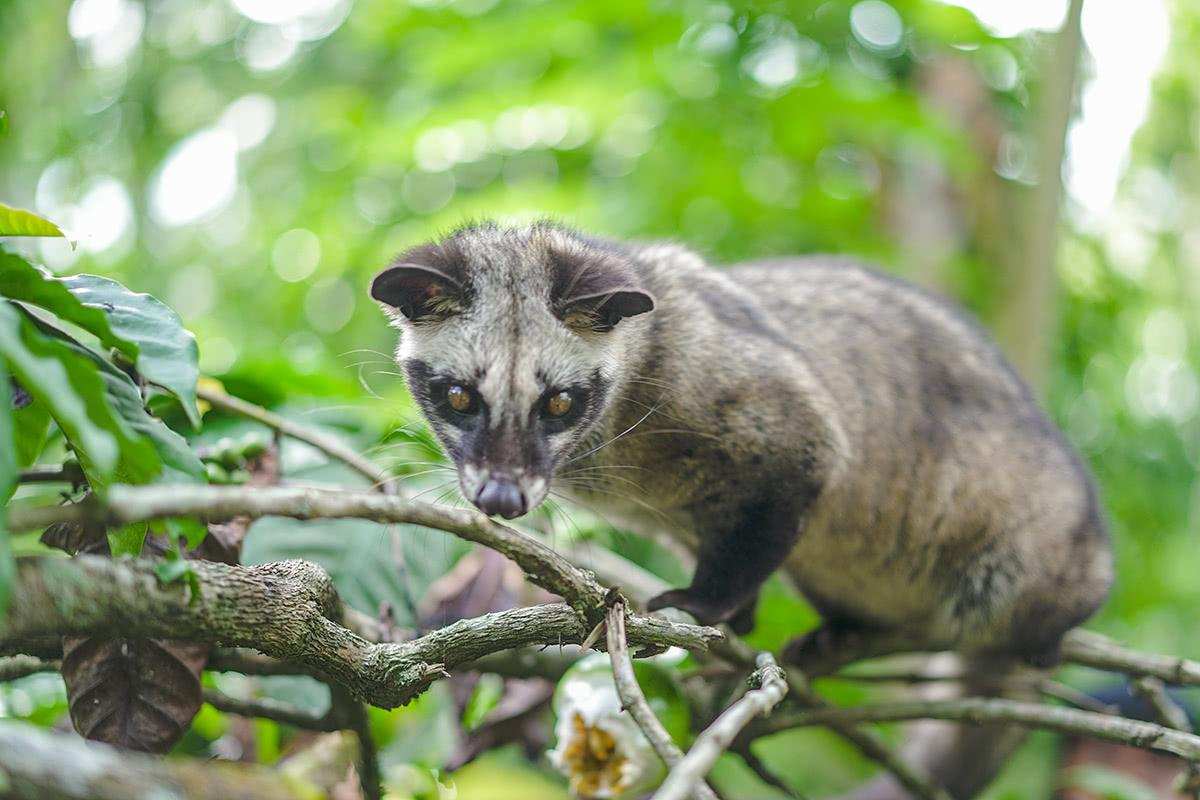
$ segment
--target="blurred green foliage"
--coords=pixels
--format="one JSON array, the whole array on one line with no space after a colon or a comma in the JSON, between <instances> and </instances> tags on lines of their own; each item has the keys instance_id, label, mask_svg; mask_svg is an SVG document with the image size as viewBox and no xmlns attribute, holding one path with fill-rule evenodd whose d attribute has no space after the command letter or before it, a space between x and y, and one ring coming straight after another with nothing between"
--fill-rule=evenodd
<instances>
[{"instance_id":1,"label":"blurred green foliage","mask_svg":"<svg viewBox=\"0 0 1200 800\"><path fill-rule=\"evenodd\" d=\"M995 38L960 8L928 0L754 2L584 0L304 0L74 0L0 2L0 104L8 132L0 138L0 200L58 221L79 246L41 239L19 249L57 272L93 271L155 295L177 310L199 339L201 369L243 396L338 431L438 496L442 475L416 476L437 453L419 429L380 440L396 424L418 425L388 357L393 338L365 293L368 279L396 250L470 218L553 216L611 236L679 238L718 260L821 250L867 255L905 276L948 290L987 321L1005 300L994 252L1015 245L987 223L979 186L997 180L1019 197L1029 174L1023 160L1044 37ZM1060 246L1060 293L1047 405L1096 470L1113 517L1120 572L1111 602L1094 625L1138 646L1198 657L1200 450L1200 219L1200 4L1175 3L1173 41L1111 218L1098 225L1069 210ZM428 557L403 578L386 572L398 533L358 524L301 537L281 523L256 529L248 545L251 558L310 557L330 567L348 599L373 613L381 600L406 609L461 551L435 537L416 549ZM449 700L435 692L415 707L377 717L393 789L433 785L404 764L436 764L448 751ZM764 742L761 755L811 793L848 787L871 768L822 731L805 731ZM495 797L498 784L520 797L561 797L561 783L507 750L463 770L459 797ZM1052 779L1053 738L1034 737L992 796L1043 797ZM37 676L0 690L0 711L50 724L65 708L51 677ZM774 584L765 599L755 643L775 647L815 617L788 590ZM553 535L592 537L677 580L669 558L581 513ZM231 754L229 725L210 708L180 748L195 754ZM284 456L288 474L318 481L330 466L298 446ZM734 793L763 789L731 758L716 777ZM259 757L270 761L292 737L259 723ZM324 703L310 689L261 681L254 690ZM202 439L241 434L253 425L209 418ZM962 98L943 80L964 64L973 81ZM913 212L926 204L947 228L928 235ZM961 106L973 99L986 106L984 134ZM861 689L829 685L835 699L855 700ZM1081 673L1067 677L1087 688L1099 677Z\"/></svg>"}]
</instances>

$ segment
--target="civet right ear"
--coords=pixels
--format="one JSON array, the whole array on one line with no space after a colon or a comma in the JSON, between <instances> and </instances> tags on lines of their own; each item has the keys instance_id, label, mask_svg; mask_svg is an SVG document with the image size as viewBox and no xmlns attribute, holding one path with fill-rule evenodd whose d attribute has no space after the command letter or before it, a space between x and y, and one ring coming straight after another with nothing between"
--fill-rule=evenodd
<instances>
[{"instance_id":1,"label":"civet right ear","mask_svg":"<svg viewBox=\"0 0 1200 800\"><path fill-rule=\"evenodd\" d=\"M461 285L453 278L437 269L423 265L410 263L392 264L376 276L371 283L371 296L379 302L397 311L409 320L415 322L433 321L445 318L461 311L463 306L463 293Z\"/></svg>"}]
</instances>

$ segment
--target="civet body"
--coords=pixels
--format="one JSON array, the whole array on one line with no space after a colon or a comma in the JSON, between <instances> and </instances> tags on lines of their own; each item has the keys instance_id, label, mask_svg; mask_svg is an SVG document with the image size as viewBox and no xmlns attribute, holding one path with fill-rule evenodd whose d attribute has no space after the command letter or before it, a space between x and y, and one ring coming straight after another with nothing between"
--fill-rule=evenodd
<instances>
[{"instance_id":1,"label":"civet body","mask_svg":"<svg viewBox=\"0 0 1200 800\"><path fill-rule=\"evenodd\" d=\"M472 226L402 254L373 284L372 295L390 310L401 332L398 357L412 391L458 472L463 495L487 512L514 518L540 503L555 486L647 533L667 533L695 550L698 563L690 586L661 594L651 607L677 606L706 623L725 621L748 630L762 581L781 566L824 618L823 636L809 637L790 654L802 662L805 650L839 635L903 634L930 647L1052 658L1062 634L1090 615L1104 600L1112 579L1110 545L1093 485L1079 458L981 329L940 298L842 257L780 258L713 269L692 251L673 244L632 245L593 238L550 223L524 227Z\"/></svg>"}]
</instances>

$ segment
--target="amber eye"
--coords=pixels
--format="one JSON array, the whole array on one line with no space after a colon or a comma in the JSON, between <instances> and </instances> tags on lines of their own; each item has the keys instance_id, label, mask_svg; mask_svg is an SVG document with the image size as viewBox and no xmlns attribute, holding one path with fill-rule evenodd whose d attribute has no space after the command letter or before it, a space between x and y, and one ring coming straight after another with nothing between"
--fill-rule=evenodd
<instances>
[{"instance_id":1,"label":"amber eye","mask_svg":"<svg viewBox=\"0 0 1200 800\"><path fill-rule=\"evenodd\" d=\"M470 391L466 388L460 385L452 385L448 387L446 395L447 401L451 408L460 413L467 413L472 410L474 404L474 400Z\"/></svg>"},{"instance_id":2,"label":"amber eye","mask_svg":"<svg viewBox=\"0 0 1200 800\"><path fill-rule=\"evenodd\" d=\"M569 392L563 391L555 394L549 397L546 402L546 413L553 417L561 417L567 414L571 409L573 405L573 399Z\"/></svg>"}]
</instances>

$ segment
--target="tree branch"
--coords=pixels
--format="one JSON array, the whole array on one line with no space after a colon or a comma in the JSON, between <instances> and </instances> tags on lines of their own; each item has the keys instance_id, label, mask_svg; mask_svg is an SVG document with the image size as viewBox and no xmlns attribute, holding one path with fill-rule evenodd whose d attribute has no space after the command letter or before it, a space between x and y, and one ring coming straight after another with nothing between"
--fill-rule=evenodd
<instances>
[{"instance_id":1,"label":"tree branch","mask_svg":"<svg viewBox=\"0 0 1200 800\"><path fill-rule=\"evenodd\" d=\"M319 792L320 788L297 780L285 781L272 769L250 765L185 759L164 759L123 751L104 745L86 742L75 735L56 734L21 722L0 719L0 773L7 781L3 797L18 800L121 800L186 797L192 800L301 800Z\"/></svg>"},{"instance_id":2,"label":"tree branch","mask_svg":"<svg viewBox=\"0 0 1200 800\"><path fill-rule=\"evenodd\" d=\"M16 655L0 659L0 682L12 681L33 674L44 672L57 672L61 666L61 661L56 659L44 659L27 655Z\"/></svg>"},{"instance_id":3,"label":"tree branch","mask_svg":"<svg viewBox=\"0 0 1200 800\"><path fill-rule=\"evenodd\" d=\"M298 663L347 688L355 697L388 709L408 702L449 669L497 651L522 646L580 642L591 629L579 613L564 603L518 608L461 621L408 642L375 644L338 624L341 606L329 578L321 568L307 562L291 561L248 567L201 561L190 562L201 590L194 596L184 582L162 585L155 576L155 562L143 560L124 561L80 555L73 559L42 557L20 561L8 618L0 622L0 650L10 641L50 634L105 635L140 638L179 638L237 647L252 647L281 660ZM629 619L629 634L632 642L701 649L722 637L716 629L673 623L649 616Z\"/></svg>"},{"instance_id":4,"label":"tree branch","mask_svg":"<svg viewBox=\"0 0 1200 800\"><path fill-rule=\"evenodd\" d=\"M699 735L686 755L672 768L661 786L653 796L653 800L683 800L696 790L722 753L728 749L746 725L755 717L767 714L779 703L789 690L783 670L779 668L771 654L763 653L757 657L757 668L750 680L757 688L752 689L720 715L708 728Z\"/></svg>"},{"instance_id":5,"label":"tree branch","mask_svg":"<svg viewBox=\"0 0 1200 800\"><path fill-rule=\"evenodd\" d=\"M1077 629L1069 632L1064 639L1062 650L1063 660L1077 664L1103 670L1121 672L1134 677L1155 677L1169 684L1182 685L1200 685L1200 663L1182 658L1135 651L1127 648L1098 633Z\"/></svg>"},{"instance_id":6,"label":"tree branch","mask_svg":"<svg viewBox=\"0 0 1200 800\"><path fill-rule=\"evenodd\" d=\"M372 486L386 492L391 492L394 486L391 476L379 467L345 444L334 436L290 420L266 409L220 391L206 388L201 384L197 389L197 397L220 409L261 423L285 436L307 443L335 459L341 461L371 481Z\"/></svg>"},{"instance_id":7,"label":"tree branch","mask_svg":"<svg viewBox=\"0 0 1200 800\"><path fill-rule=\"evenodd\" d=\"M900 784L921 800L948 800L946 793L936 787L914 767L909 765L898 755L873 731L834 721L825 726L854 746L866 758L875 762L894 775ZM591 552L578 551L578 557L587 559L606 580L620 587L642 603L668 588L661 579L611 551L597 549ZM730 664L753 667L757 654L738 638L728 638L714 646L714 654ZM808 686L807 677L794 668L787 670L788 684L794 700L807 708L827 708L827 702ZM740 748L749 753L749 740Z\"/></svg>"},{"instance_id":8,"label":"tree branch","mask_svg":"<svg viewBox=\"0 0 1200 800\"><path fill-rule=\"evenodd\" d=\"M939 719L972 724L1013 723L1055 731L1070 735L1090 737L1174 755L1190 760L1200 760L1200 737L1170 729L1156 724L1075 709L994 698L964 698L960 699L899 702L874 705L803 710L774 716L755 726L754 735L765 735L801 726L827 725L834 721L853 724L928 719Z\"/></svg>"},{"instance_id":9,"label":"tree branch","mask_svg":"<svg viewBox=\"0 0 1200 800\"><path fill-rule=\"evenodd\" d=\"M682 760L683 754L651 709L637 680L627 646L625 623L626 610L624 603L618 600L610 606L607 615L607 643L614 676L614 682L623 707L634 719L654 750L668 767L672 768ZM715 795L701 777L689 795L697 800L715 800Z\"/></svg>"},{"instance_id":10,"label":"tree branch","mask_svg":"<svg viewBox=\"0 0 1200 800\"><path fill-rule=\"evenodd\" d=\"M196 517L208 522L224 521L238 517L280 516L304 520L342 518L359 518L384 523L409 523L437 529L494 549L517 563L534 583L566 599L595 626L602 618L605 589L591 576L534 538L492 520L475 511L414 502L370 492L339 491L291 487L173 486L112 486L103 500L93 495L77 504L9 508L9 530L41 529L56 522L87 522L114 527L141 521L173 517Z\"/></svg>"},{"instance_id":11,"label":"tree branch","mask_svg":"<svg viewBox=\"0 0 1200 800\"><path fill-rule=\"evenodd\" d=\"M371 730L368 711L365 705L337 687L332 687L331 705L330 714L340 718L342 727L350 728L358 739L358 754L357 769L364 800L381 800L383 793L381 770L378 757L378 750Z\"/></svg>"},{"instance_id":12,"label":"tree branch","mask_svg":"<svg viewBox=\"0 0 1200 800\"><path fill-rule=\"evenodd\" d=\"M235 698L215 689L205 688L203 692L203 701L221 711L245 717L270 719L276 722L307 730L323 732L331 732L347 727L332 714L319 715L307 710L269 698Z\"/></svg>"}]
</instances>

